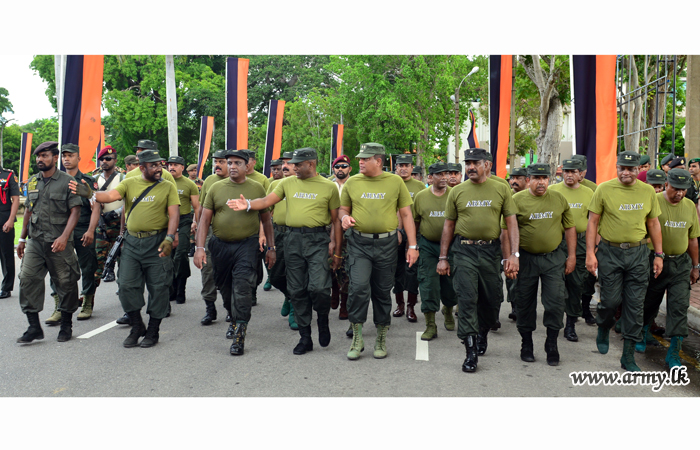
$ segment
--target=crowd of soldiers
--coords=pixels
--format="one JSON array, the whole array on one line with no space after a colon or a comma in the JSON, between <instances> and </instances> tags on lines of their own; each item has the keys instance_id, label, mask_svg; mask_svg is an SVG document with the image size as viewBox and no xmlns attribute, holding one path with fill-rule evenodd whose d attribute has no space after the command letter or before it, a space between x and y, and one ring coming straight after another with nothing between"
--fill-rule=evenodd
<instances>
[{"instance_id":1,"label":"crowd of soldiers","mask_svg":"<svg viewBox=\"0 0 700 450\"><path fill-rule=\"evenodd\" d=\"M197 168L178 156L162 159L154 141L141 140L125 161L126 173L116 168L116 151L108 146L99 153L100 170L91 177L79 172L79 146L46 141L34 151L39 172L28 180L23 227L16 252L21 259L19 298L30 327L16 342L27 343L44 337L38 316L44 305L44 277L49 272L56 306L47 324L60 324L58 342L72 339L72 315L83 305L77 320L90 319L108 253L122 242L117 279L119 299L125 314L116 322L132 326L123 347L152 347L158 343L161 321L170 315L170 302L184 303L187 279L191 276L189 257L201 272L205 327L217 320L216 298L219 291L226 314L231 355L243 355L257 289L264 279L263 262L267 266L268 282L284 295L281 311L300 338L292 353L299 356L313 350L312 323L315 310L318 345L330 345L329 311L339 309L338 319L350 321L347 336L353 338L346 358L356 360L362 356L370 300L376 332L372 355L379 360L388 356L387 336L393 316L417 322L418 295L426 327L420 338L427 341L438 338L437 313L442 312L445 330L454 331L466 349L462 370L473 373L487 351L489 331L500 328L500 306L507 297L521 340L520 359L535 362L533 332L536 328L538 289L544 311L546 362L554 367L560 360L557 342L561 328L567 341L578 342L575 325L579 317L598 328L597 351L608 353L610 331L614 326L624 339L621 367L636 372L635 351L643 352L661 301L667 293L667 335L672 337L666 360L670 367L681 365L679 351L686 335L690 285L698 280L698 187L700 183L700 160L691 160L688 173L684 158L666 157L661 163L663 170L644 170L649 158L627 150L617 155L617 178L597 186L586 178L587 160L579 154L562 162L562 183L552 184L549 164L536 164L512 170L508 181L493 175L491 153L477 147L464 152L464 182L461 164L437 162L429 167L426 184L410 153L396 157L395 174L385 170L387 156L383 144L363 143L357 156L361 173L351 176L350 159L344 154L332 162L332 181L317 172L317 150L304 147L271 162L271 179L255 171L256 152L248 150L218 150L212 155L214 172L203 181L197 178ZM2 234L9 234L17 215L18 190L12 176L4 178L1 212L9 211ZM0 298L9 297L15 273L1 239L3 275ZM597 278L601 288L595 318L589 309ZM144 306L149 317L147 326L140 313ZM56 169L59 155L66 172Z\"/></svg>"}]
</instances>

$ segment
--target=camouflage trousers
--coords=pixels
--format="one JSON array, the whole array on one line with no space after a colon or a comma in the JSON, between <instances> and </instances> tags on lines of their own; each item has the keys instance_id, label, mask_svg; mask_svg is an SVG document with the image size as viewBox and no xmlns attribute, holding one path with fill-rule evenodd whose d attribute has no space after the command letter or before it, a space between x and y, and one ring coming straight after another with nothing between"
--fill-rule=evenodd
<instances>
[{"instance_id":1,"label":"camouflage trousers","mask_svg":"<svg viewBox=\"0 0 700 450\"><path fill-rule=\"evenodd\" d=\"M98 226L96 234L97 269L95 273L95 287L99 286L103 275L105 261L109 252L120 232L120 220L116 220L106 225L105 229L106 235L106 240L105 237L105 233L103 233L102 227Z\"/></svg>"}]
</instances>

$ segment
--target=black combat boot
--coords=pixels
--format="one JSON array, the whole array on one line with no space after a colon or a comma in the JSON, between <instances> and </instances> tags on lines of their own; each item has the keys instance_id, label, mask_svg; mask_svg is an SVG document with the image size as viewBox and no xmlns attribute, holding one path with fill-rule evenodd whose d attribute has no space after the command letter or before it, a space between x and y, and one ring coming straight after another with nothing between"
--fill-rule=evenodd
<instances>
[{"instance_id":1,"label":"black combat boot","mask_svg":"<svg viewBox=\"0 0 700 450\"><path fill-rule=\"evenodd\" d=\"M245 339L247 328L247 323L236 323L235 328L235 334L233 338L234 340L230 348L230 354L236 356L244 354L244 349Z\"/></svg>"},{"instance_id":2,"label":"black combat boot","mask_svg":"<svg viewBox=\"0 0 700 450\"><path fill-rule=\"evenodd\" d=\"M582 295L582 317L587 325L595 325L596 323L595 319L592 314L590 308L590 303L592 299L592 296Z\"/></svg>"},{"instance_id":3,"label":"black combat boot","mask_svg":"<svg viewBox=\"0 0 700 450\"><path fill-rule=\"evenodd\" d=\"M329 316L327 315L319 314L317 319L317 323L319 336L319 343L322 347L326 347L329 345L331 338L329 327Z\"/></svg>"},{"instance_id":4,"label":"black combat boot","mask_svg":"<svg viewBox=\"0 0 700 450\"><path fill-rule=\"evenodd\" d=\"M309 351L313 351L313 345L311 335L311 326L307 326L303 327L299 327L299 333L301 337L299 342L293 350L293 354L298 355L302 355Z\"/></svg>"},{"instance_id":5,"label":"black combat boot","mask_svg":"<svg viewBox=\"0 0 700 450\"><path fill-rule=\"evenodd\" d=\"M520 356L522 361L529 362L535 362L534 353L534 345L532 339L532 332L520 332L521 337L522 341L521 346L521 352Z\"/></svg>"},{"instance_id":6,"label":"black combat boot","mask_svg":"<svg viewBox=\"0 0 700 450\"><path fill-rule=\"evenodd\" d=\"M177 304L184 304L186 301L186 288L187 278L183 277L176 279L178 282L176 286L175 300Z\"/></svg>"},{"instance_id":7,"label":"black combat boot","mask_svg":"<svg viewBox=\"0 0 700 450\"><path fill-rule=\"evenodd\" d=\"M62 310L61 320L61 324L57 339L58 342L65 342L70 340L72 336L72 313L68 313Z\"/></svg>"},{"instance_id":8,"label":"black combat boot","mask_svg":"<svg viewBox=\"0 0 700 450\"><path fill-rule=\"evenodd\" d=\"M130 333L127 338L123 342L123 346L127 348L131 348L135 347L139 345L139 338L146 335L146 328L143 322L141 317L140 310L136 310L127 313L132 327Z\"/></svg>"},{"instance_id":9,"label":"black combat boot","mask_svg":"<svg viewBox=\"0 0 700 450\"><path fill-rule=\"evenodd\" d=\"M559 330L555 330L547 327L547 336L544 347L545 351L547 355L547 361L548 365L553 366L557 366L560 360L557 344Z\"/></svg>"},{"instance_id":10,"label":"black combat boot","mask_svg":"<svg viewBox=\"0 0 700 450\"><path fill-rule=\"evenodd\" d=\"M29 343L35 340L39 340L44 339L43 331L40 325L39 314L38 312L28 312L26 313L29 325L27 330L21 337L17 339L16 343Z\"/></svg>"},{"instance_id":11,"label":"black combat boot","mask_svg":"<svg viewBox=\"0 0 700 450\"><path fill-rule=\"evenodd\" d=\"M128 313L125 313L124 315L116 320L116 323L119 324L131 325L131 320Z\"/></svg>"},{"instance_id":12,"label":"black combat boot","mask_svg":"<svg viewBox=\"0 0 700 450\"><path fill-rule=\"evenodd\" d=\"M476 339L477 352L479 356L484 355L487 349L487 336L489 332L489 328L480 328Z\"/></svg>"},{"instance_id":13,"label":"black combat boot","mask_svg":"<svg viewBox=\"0 0 700 450\"><path fill-rule=\"evenodd\" d=\"M567 315L566 324L564 330L564 336L568 341L577 342L578 338L575 329L575 324L578 318L572 317Z\"/></svg>"},{"instance_id":14,"label":"black combat boot","mask_svg":"<svg viewBox=\"0 0 700 450\"><path fill-rule=\"evenodd\" d=\"M139 347L146 348L152 347L158 343L159 337L159 327L162 319L156 319L150 316L148 327L146 331L145 336Z\"/></svg>"},{"instance_id":15,"label":"black combat boot","mask_svg":"<svg viewBox=\"0 0 700 450\"><path fill-rule=\"evenodd\" d=\"M477 350L477 340L476 336L467 336L467 339L463 342L466 348L466 358L463 363L462 368L462 372L475 372L477 368L478 359Z\"/></svg>"},{"instance_id":16,"label":"black combat boot","mask_svg":"<svg viewBox=\"0 0 700 450\"><path fill-rule=\"evenodd\" d=\"M205 315L201 320L201 325L210 325L217 317L217 313L215 305L215 302L211 301L205 301L206 305L206 311Z\"/></svg>"}]
</instances>

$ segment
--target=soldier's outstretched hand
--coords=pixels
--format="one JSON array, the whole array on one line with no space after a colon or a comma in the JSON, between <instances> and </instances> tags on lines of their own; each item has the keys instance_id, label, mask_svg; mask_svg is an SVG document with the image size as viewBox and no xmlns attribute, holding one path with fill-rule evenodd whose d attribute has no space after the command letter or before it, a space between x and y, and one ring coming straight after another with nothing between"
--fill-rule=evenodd
<instances>
[{"instance_id":1,"label":"soldier's outstretched hand","mask_svg":"<svg viewBox=\"0 0 700 450\"><path fill-rule=\"evenodd\" d=\"M241 193L240 199L232 199L227 201L227 205L232 209L235 211L246 210L247 210L248 206L248 202L242 194Z\"/></svg>"}]
</instances>

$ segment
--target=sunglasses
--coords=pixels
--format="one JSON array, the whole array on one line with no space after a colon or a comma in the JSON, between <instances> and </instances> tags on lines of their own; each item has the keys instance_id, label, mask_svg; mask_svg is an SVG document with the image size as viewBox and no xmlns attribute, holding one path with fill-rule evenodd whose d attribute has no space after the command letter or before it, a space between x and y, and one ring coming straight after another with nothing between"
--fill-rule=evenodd
<instances>
[{"instance_id":1,"label":"sunglasses","mask_svg":"<svg viewBox=\"0 0 700 450\"><path fill-rule=\"evenodd\" d=\"M99 159L101 160L99 161L111 161L117 159L114 157L104 157Z\"/></svg>"},{"instance_id":2,"label":"sunglasses","mask_svg":"<svg viewBox=\"0 0 700 450\"><path fill-rule=\"evenodd\" d=\"M338 169L345 169L349 167L349 165L347 164L337 164L333 166L335 167L333 168Z\"/></svg>"}]
</instances>

